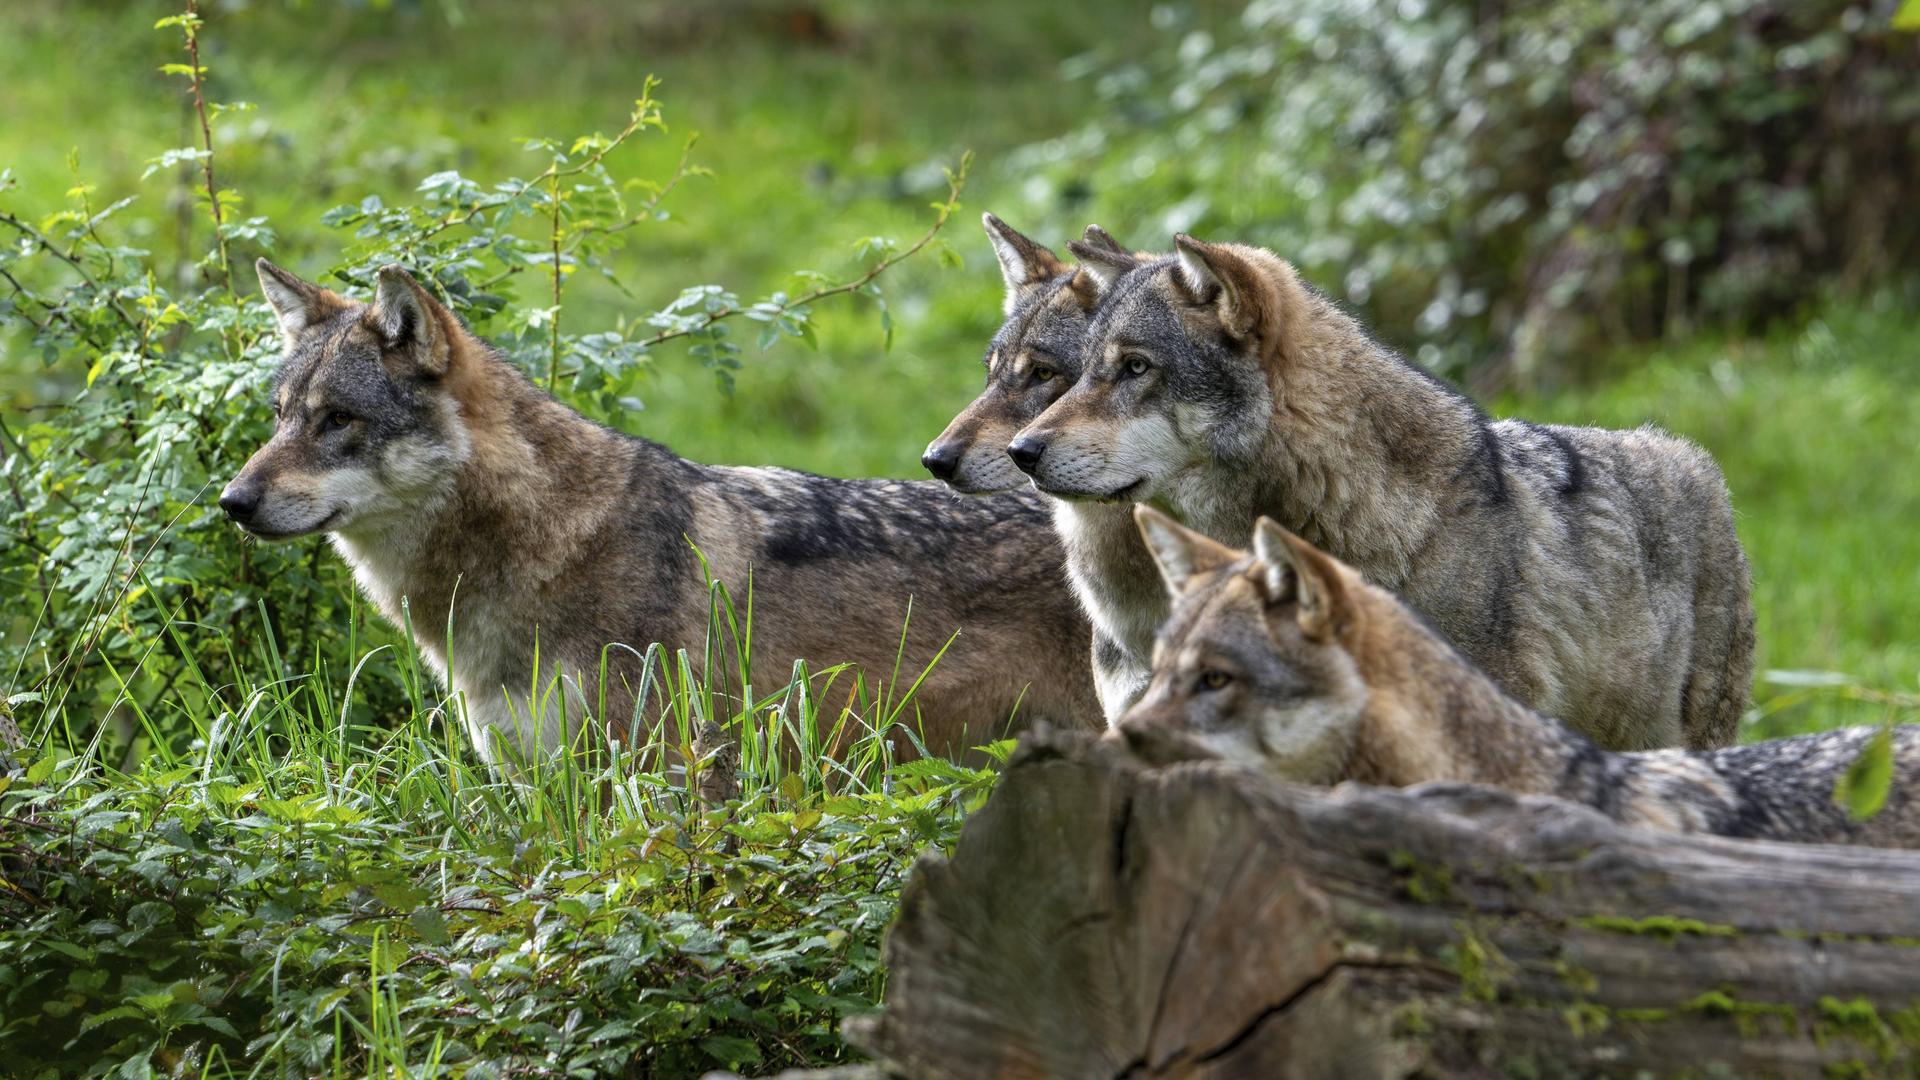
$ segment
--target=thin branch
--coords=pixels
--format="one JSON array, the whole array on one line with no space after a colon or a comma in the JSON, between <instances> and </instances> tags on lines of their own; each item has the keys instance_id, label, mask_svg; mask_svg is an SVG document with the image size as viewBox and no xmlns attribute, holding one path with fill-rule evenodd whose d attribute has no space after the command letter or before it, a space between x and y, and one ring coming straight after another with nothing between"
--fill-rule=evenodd
<instances>
[{"instance_id":1,"label":"thin branch","mask_svg":"<svg viewBox=\"0 0 1920 1080\"><path fill-rule=\"evenodd\" d=\"M561 351L560 327L563 281L561 238L561 202L558 176L549 181L549 196L551 215L550 239L552 307L549 323L549 337L550 351L546 385L548 393L554 392Z\"/></svg>"},{"instance_id":2,"label":"thin branch","mask_svg":"<svg viewBox=\"0 0 1920 1080\"><path fill-rule=\"evenodd\" d=\"M30 292L5 268L0 268L0 278L4 278L13 288L17 296L39 303L46 309L46 305L36 295ZM16 306L16 311L31 325L44 334L51 324L36 320L23 308ZM51 308L47 308L51 316L58 315Z\"/></svg>"},{"instance_id":3,"label":"thin branch","mask_svg":"<svg viewBox=\"0 0 1920 1080\"><path fill-rule=\"evenodd\" d=\"M926 232L909 247L879 260L854 279L831 286L822 287L772 306L770 311L776 317L833 296L856 291L864 288L892 266L911 257L927 246L944 227L958 206L958 199L965 182L971 161L971 151L962 156L959 169L948 176L949 192L947 200L937 206L936 218ZM721 308L708 314L696 325L664 330L638 342L646 350L678 338L700 334L720 321L752 311L767 311L765 307Z\"/></svg>"},{"instance_id":4,"label":"thin branch","mask_svg":"<svg viewBox=\"0 0 1920 1080\"><path fill-rule=\"evenodd\" d=\"M232 288L227 246L223 230L223 214L214 173L213 143L208 115L203 93L203 74L198 45L198 29L200 22L197 12L197 0L186 0L186 20L183 25L191 67L191 85L193 102L200 126L205 154L202 159L204 179L213 218L223 280L230 293Z\"/></svg>"},{"instance_id":5,"label":"thin branch","mask_svg":"<svg viewBox=\"0 0 1920 1080\"><path fill-rule=\"evenodd\" d=\"M45 234L12 214L0 210L0 223L12 227L67 264L80 276L83 282L97 293L102 293L98 283L75 256L62 250ZM103 293L110 307L131 331L140 334L140 326L120 305L116 297Z\"/></svg>"},{"instance_id":6,"label":"thin branch","mask_svg":"<svg viewBox=\"0 0 1920 1080\"><path fill-rule=\"evenodd\" d=\"M451 211L411 240L413 244L421 243L450 228L470 222L481 213L511 205L521 197L539 188L542 184L578 174L597 165L643 126L661 123L658 103L650 95L658 80L650 76L643 85L642 96L638 101L628 123L604 145L573 166L563 169L557 161L530 180L515 188L505 200L493 203L485 203L468 208L464 213Z\"/></svg>"},{"instance_id":7,"label":"thin branch","mask_svg":"<svg viewBox=\"0 0 1920 1080\"><path fill-rule=\"evenodd\" d=\"M609 235L624 231L651 217L664 200L692 170L690 166L691 153L698 140L698 134L689 137L674 168L666 180L642 206L639 210L625 220L615 225L589 225L576 230L576 235L596 234Z\"/></svg>"}]
</instances>

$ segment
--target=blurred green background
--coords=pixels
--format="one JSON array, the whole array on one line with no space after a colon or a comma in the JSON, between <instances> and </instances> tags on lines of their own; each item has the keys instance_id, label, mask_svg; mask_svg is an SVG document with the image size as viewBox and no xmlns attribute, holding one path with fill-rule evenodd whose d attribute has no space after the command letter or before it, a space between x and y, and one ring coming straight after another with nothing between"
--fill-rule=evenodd
<instances>
[{"instance_id":1,"label":"blurred green background","mask_svg":"<svg viewBox=\"0 0 1920 1080\"><path fill-rule=\"evenodd\" d=\"M1096 219L1134 247L1164 248L1173 229L1271 244L1371 320L1379 336L1475 388L1498 412L1571 423L1658 424L1703 443L1725 468L1755 572L1762 670L1754 732L1767 734L1910 709L1920 682L1920 491L1912 445L1920 408L1920 328L1914 321L1915 34L1895 29L1892 3L1479 5L1403 3L861 2L775 3L213 2L201 13L209 97L255 107L219 120L218 179L277 230L273 258L313 277L332 267L345 238L320 215L370 194L404 204L425 176L450 168L488 182L542 168L522 139L619 128L646 75L658 74L670 129L620 150L622 175L666 176L689 132L710 175L691 177L610 262L626 289L580 274L565 310L571 329L604 328L664 306L685 286L715 280L754 297L789 285L798 268L845 276L862 236L916 236L962 150L978 156L962 212L940 240L959 260L914 259L884 279L895 330L887 348L869 300L820 307L818 347L748 348L732 394L672 346L652 354L632 391L647 407L611 419L701 461L783 464L826 473L919 476L918 451L975 392L981 348L999 319L999 280L974 220L986 208L1058 245ZM199 134L182 82L158 69L183 59L178 34L152 28L171 4L7 5L0 9L0 163L16 180L0 207L32 222L73 204L136 197L113 227L183 285L207 240L193 164L148 165ZM17 323L0 342L0 401L13 426L50 423L87 380L84 361L35 351ZM29 618L14 612L9 649L26 656ZM541 303L540 275L525 276L516 303Z\"/></svg>"}]
</instances>

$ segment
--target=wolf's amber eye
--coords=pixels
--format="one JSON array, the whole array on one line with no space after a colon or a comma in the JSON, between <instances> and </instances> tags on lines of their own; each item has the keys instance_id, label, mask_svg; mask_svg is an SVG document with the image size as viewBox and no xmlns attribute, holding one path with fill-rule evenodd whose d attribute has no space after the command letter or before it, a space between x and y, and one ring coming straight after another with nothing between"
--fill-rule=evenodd
<instances>
[{"instance_id":1,"label":"wolf's amber eye","mask_svg":"<svg viewBox=\"0 0 1920 1080\"><path fill-rule=\"evenodd\" d=\"M1208 691L1218 691L1232 682L1232 676L1225 672L1215 669L1211 669L1202 673L1197 681L1200 689Z\"/></svg>"},{"instance_id":2,"label":"wolf's amber eye","mask_svg":"<svg viewBox=\"0 0 1920 1080\"><path fill-rule=\"evenodd\" d=\"M1044 366L1037 366L1032 369L1031 375L1034 381L1038 383L1045 383L1055 378L1058 373L1052 368Z\"/></svg>"},{"instance_id":3,"label":"wolf's amber eye","mask_svg":"<svg viewBox=\"0 0 1920 1080\"><path fill-rule=\"evenodd\" d=\"M326 427L331 430L336 430L344 428L352 422L353 416L343 411L335 410L329 414L326 420Z\"/></svg>"}]
</instances>

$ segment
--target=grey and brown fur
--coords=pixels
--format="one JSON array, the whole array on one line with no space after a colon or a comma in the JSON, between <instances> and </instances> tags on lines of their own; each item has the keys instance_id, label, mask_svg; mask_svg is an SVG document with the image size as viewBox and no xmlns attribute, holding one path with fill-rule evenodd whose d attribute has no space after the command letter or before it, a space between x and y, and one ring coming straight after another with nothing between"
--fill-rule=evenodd
<instances>
[{"instance_id":1,"label":"grey and brown fur","mask_svg":"<svg viewBox=\"0 0 1920 1080\"><path fill-rule=\"evenodd\" d=\"M1084 339L1099 289L1087 266L1069 266L1045 246L1017 232L989 212L982 217L1006 286L1003 324L990 340L984 359L987 386L927 448L922 464L961 495L997 492L1026 486L1030 480L1012 461L1005 449L1015 435L1061 397L1081 376ZM1158 577L1133 525L1129 505L1052 499L1055 526L1066 551L1069 579L1093 626L1092 669L1107 720L1114 721L1144 686L1153 624L1133 625L1127 621L1138 612L1154 612L1162 597ZM1099 226L1088 226L1083 243L1094 250L1134 259Z\"/></svg>"},{"instance_id":2,"label":"grey and brown fur","mask_svg":"<svg viewBox=\"0 0 1920 1080\"><path fill-rule=\"evenodd\" d=\"M1880 729L1851 728L1724 749L1611 752L1514 700L1392 594L1366 581L1362 574L1263 517L1255 527L1253 553L1231 550L1144 507L1140 521L1173 595L1171 615L1157 642L1152 683L1123 721L1119 733L1151 760L1216 757L1242 761L1286 780L1320 785L1349 781L1395 787L1440 780L1480 783L1583 803L1623 823L1664 830L1778 840L1920 847L1920 725L1897 726L1892 732L1893 778L1888 800L1878 814L1857 821L1835 801L1836 784Z\"/></svg>"},{"instance_id":3,"label":"grey and brown fur","mask_svg":"<svg viewBox=\"0 0 1920 1080\"><path fill-rule=\"evenodd\" d=\"M1013 717L1097 727L1101 718L1085 662L1089 633L1065 584L1044 501L1030 492L957 502L934 482L830 479L782 469L703 466L591 422L542 393L397 266L381 271L372 303L354 303L261 261L261 284L282 325L286 349L273 389L277 429L223 493L221 504L253 534L270 540L327 531L366 594L396 626L411 623L423 653L464 697L469 726L484 749L495 731L524 753L559 741L558 702L548 701L538 724L528 725L536 634L544 686L555 669L565 671L573 708L598 701L601 655L609 656L606 721L617 730L633 713L642 655L651 642L688 651L698 668L708 638L709 594L701 556L743 609L752 583L751 687L764 694L787 684L794 661L858 664L869 685L892 683L904 625L909 626L895 699L957 630L961 634L914 697L929 749L950 753L1001 734ZM445 646L451 606L454 655Z\"/></svg>"},{"instance_id":4,"label":"grey and brown fur","mask_svg":"<svg viewBox=\"0 0 1920 1080\"><path fill-rule=\"evenodd\" d=\"M1107 283L1089 328L1081 380L1014 439L1009 452L1046 493L1093 502L1144 502L1217 539L1242 538L1261 514L1271 516L1403 597L1520 701L1558 716L1611 749L1729 744L1748 698L1754 644L1748 573L1722 476L1704 451L1652 428L1621 431L1492 420L1461 394L1373 340L1356 320L1302 281L1290 265L1265 250L1181 238L1174 258L1144 261L1075 248ZM1162 597L1131 623L1134 634L1165 615ZM1137 637L1121 641L1134 654L1150 647ZM1139 595L1134 581L1104 591Z\"/></svg>"}]
</instances>

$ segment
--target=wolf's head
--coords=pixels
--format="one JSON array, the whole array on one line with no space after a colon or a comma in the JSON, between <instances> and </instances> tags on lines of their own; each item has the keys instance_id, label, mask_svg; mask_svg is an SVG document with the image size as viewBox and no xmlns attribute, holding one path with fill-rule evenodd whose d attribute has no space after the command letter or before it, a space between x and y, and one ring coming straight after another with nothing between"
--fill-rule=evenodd
<instances>
[{"instance_id":1,"label":"wolf's head","mask_svg":"<svg viewBox=\"0 0 1920 1080\"><path fill-rule=\"evenodd\" d=\"M1275 378L1288 331L1299 309L1302 288L1291 267L1266 251L1237 245L1203 243L1183 235L1176 238L1176 257L1146 261L1102 260L1097 305L1083 346L1084 370L1081 380L1012 440L1008 454L1044 491L1066 498L1145 501L1168 493L1180 473L1193 465L1250 461L1264 445L1273 410Z\"/></svg>"},{"instance_id":2,"label":"wolf's head","mask_svg":"<svg viewBox=\"0 0 1920 1080\"><path fill-rule=\"evenodd\" d=\"M451 491L470 446L449 384L464 328L398 265L381 269L373 302L357 303L300 279L262 259L256 264L264 295L277 317L286 347L272 389L275 431L220 494L219 504L236 523L261 539L280 540L322 531L349 534L377 531Z\"/></svg>"},{"instance_id":3,"label":"wolf's head","mask_svg":"<svg viewBox=\"0 0 1920 1080\"><path fill-rule=\"evenodd\" d=\"M1263 517L1256 526L1252 554L1229 549L1143 505L1134 513L1172 596L1172 609L1155 643L1152 680L1144 696L1121 718L1120 733L1146 757L1163 761L1209 756L1239 761L1296 782L1326 784L1345 777L1370 701L1355 653L1368 586L1355 571Z\"/></svg>"},{"instance_id":4,"label":"wolf's head","mask_svg":"<svg viewBox=\"0 0 1920 1080\"><path fill-rule=\"evenodd\" d=\"M1062 262L1050 249L1015 231L990 213L982 217L1006 285L1005 321L994 335L983 358L987 372L986 387L927 448L921 460L929 472L963 495L991 493L1023 486L1028 479L1007 456L1006 447L1015 434L1062 395L1081 375L1081 347L1097 292L1096 281L1085 267L1073 268ZM1118 244L1098 226L1088 226L1084 243L1101 251L1120 252Z\"/></svg>"}]
</instances>

